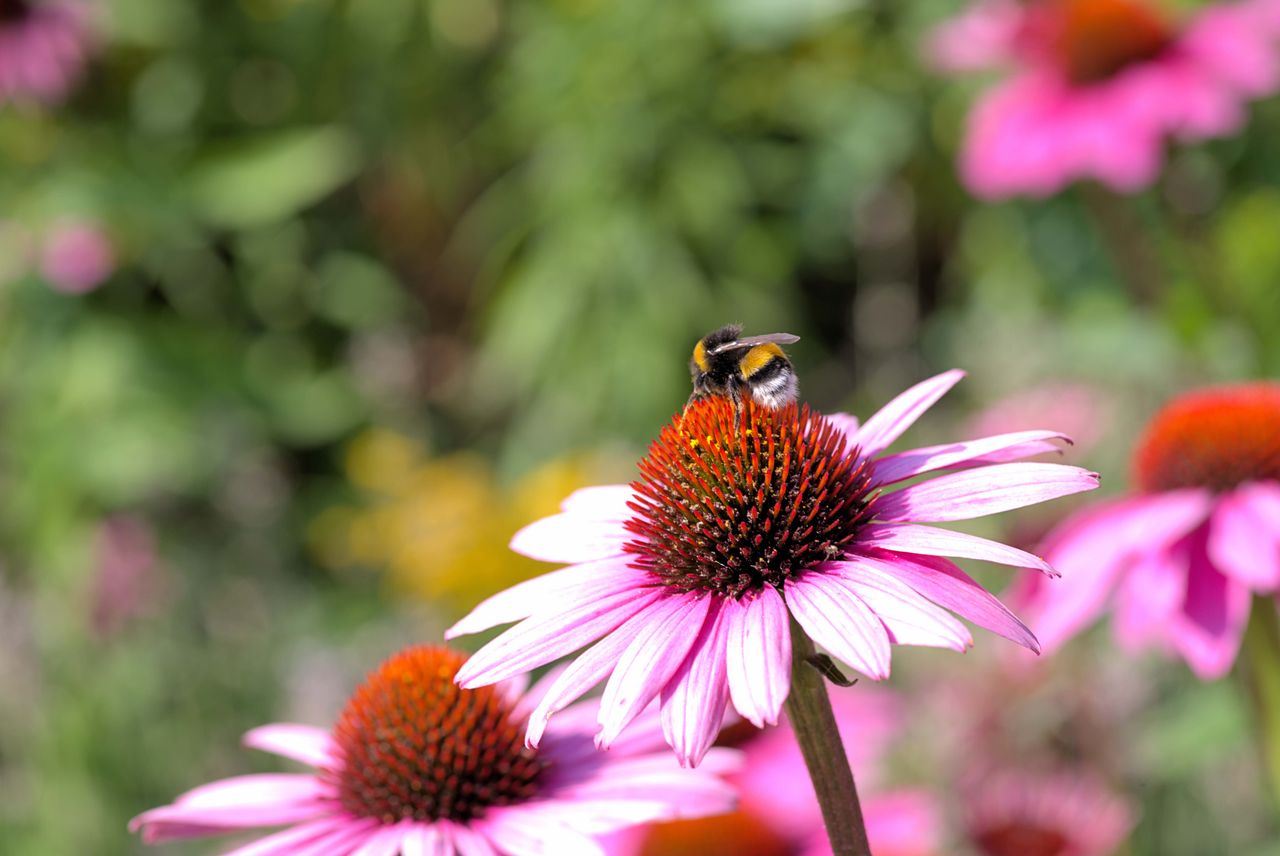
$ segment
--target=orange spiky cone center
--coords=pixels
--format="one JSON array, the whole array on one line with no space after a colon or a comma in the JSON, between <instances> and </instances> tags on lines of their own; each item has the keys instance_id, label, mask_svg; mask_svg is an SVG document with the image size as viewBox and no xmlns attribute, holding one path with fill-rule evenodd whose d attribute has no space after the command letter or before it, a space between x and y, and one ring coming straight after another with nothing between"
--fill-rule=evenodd
<instances>
[{"instance_id":1,"label":"orange spiky cone center","mask_svg":"<svg viewBox=\"0 0 1280 856\"><path fill-rule=\"evenodd\" d=\"M1087 84L1107 79L1128 66L1157 56L1169 45L1173 37L1172 27L1153 6L1144 0L1047 0L1044 21L1050 48L1071 80L1076 83Z\"/></svg>"},{"instance_id":2,"label":"orange spiky cone center","mask_svg":"<svg viewBox=\"0 0 1280 856\"><path fill-rule=\"evenodd\" d=\"M787 579L817 564L842 557L867 519L871 488L871 468L848 448L842 432L806 406L771 409L752 402L713 397L696 401L664 428L639 466L641 478L636 484L635 516L625 525L636 538L626 546L637 566L648 570L670 586L686 592L710 592L733 597L771 585L780 588Z\"/></svg>"},{"instance_id":3,"label":"orange spiky cone center","mask_svg":"<svg viewBox=\"0 0 1280 856\"><path fill-rule=\"evenodd\" d=\"M544 765L523 744L523 723L512 721L510 704L494 686L471 690L459 688L452 681L466 657L443 647L422 646L404 650L380 665L352 695L332 732L342 764L333 772L342 806L352 814L390 824L405 820L428 822L447 820L464 822L481 816L487 808L526 801L535 795Z\"/></svg>"}]
</instances>

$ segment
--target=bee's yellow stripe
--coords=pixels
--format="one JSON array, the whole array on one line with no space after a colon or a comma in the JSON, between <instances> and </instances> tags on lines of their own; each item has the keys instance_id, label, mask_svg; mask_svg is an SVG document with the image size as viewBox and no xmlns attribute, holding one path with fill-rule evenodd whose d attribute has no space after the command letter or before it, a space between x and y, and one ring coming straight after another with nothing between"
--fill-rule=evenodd
<instances>
[{"instance_id":1,"label":"bee's yellow stripe","mask_svg":"<svg viewBox=\"0 0 1280 856\"><path fill-rule=\"evenodd\" d=\"M703 342L700 339L696 344L693 353L693 361L700 371L705 372L709 370L709 365L707 361L706 349Z\"/></svg>"},{"instance_id":2,"label":"bee's yellow stripe","mask_svg":"<svg viewBox=\"0 0 1280 856\"><path fill-rule=\"evenodd\" d=\"M749 378L766 366L773 358L786 358L779 345L772 343L753 346L740 361L739 367L742 374L745 378Z\"/></svg>"}]
</instances>

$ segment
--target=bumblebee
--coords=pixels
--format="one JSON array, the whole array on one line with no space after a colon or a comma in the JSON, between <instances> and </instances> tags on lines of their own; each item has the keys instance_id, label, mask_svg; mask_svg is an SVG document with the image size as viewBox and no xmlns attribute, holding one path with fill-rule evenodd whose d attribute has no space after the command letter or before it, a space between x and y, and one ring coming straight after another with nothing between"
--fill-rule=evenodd
<instances>
[{"instance_id":1,"label":"bumblebee","mask_svg":"<svg viewBox=\"0 0 1280 856\"><path fill-rule=\"evenodd\" d=\"M706 335L695 344L690 365L693 385L693 392L686 406L699 399L719 395L741 402L747 393L757 404L775 409L794 403L798 397L798 381L790 361L779 345L797 342L799 337L791 334L779 333L741 337L741 325L728 325Z\"/></svg>"}]
</instances>

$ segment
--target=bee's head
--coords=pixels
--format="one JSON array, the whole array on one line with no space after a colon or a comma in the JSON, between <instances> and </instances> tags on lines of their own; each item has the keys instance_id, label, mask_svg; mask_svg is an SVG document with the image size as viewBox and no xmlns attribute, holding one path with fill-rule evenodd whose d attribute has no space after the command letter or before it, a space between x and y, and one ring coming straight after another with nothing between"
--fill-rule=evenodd
<instances>
[{"instance_id":1,"label":"bee's head","mask_svg":"<svg viewBox=\"0 0 1280 856\"><path fill-rule=\"evenodd\" d=\"M752 369L765 365L772 358L777 356L785 358L779 345L799 341L797 336L782 333L741 337L741 325L728 325L708 334L698 341L694 348L690 365L695 397L713 394L728 394L735 391L735 386L752 373Z\"/></svg>"}]
</instances>

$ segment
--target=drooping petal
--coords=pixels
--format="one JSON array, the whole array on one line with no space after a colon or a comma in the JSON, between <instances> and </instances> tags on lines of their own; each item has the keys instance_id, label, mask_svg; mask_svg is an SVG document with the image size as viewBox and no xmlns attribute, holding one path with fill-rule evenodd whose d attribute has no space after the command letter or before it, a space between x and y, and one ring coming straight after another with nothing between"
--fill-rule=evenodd
<instances>
[{"instance_id":1,"label":"drooping petal","mask_svg":"<svg viewBox=\"0 0 1280 856\"><path fill-rule=\"evenodd\" d=\"M1038 653L1040 646L1031 630L994 596L951 562L941 557L880 553L873 557L884 562L887 571L933 602L990 631ZM860 561L868 556L859 556Z\"/></svg>"},{"instance_id":2,"label":"drooping petal","mask_svg":"<svg viewBox=\"0 0 1280 856\"><path fill-rule=\"evenodd\" d=\"M712 598L683 595L669 595L660 602L646 619L649 632L634 639L621 656L605 688L600 704L599 721L601 731L597 738L599 748L607 748L625 727L653 700L681 666L696 640L707 615Z\"/></svg>"},{"instance_id":3,"label":"drooping petal","mask_svg":"<svg viewBox=\"0 0 1280 856\"><path fill-rule=\"evenodd\" d=\"M453 844L458 856L498 856L497 852L487 838L481 833L467 824L457 823L452 825L450 833Z\"/></svg>"},{"instance_id":4,"label":"drooping petal","mask_svg":"<svg viewBox=\"0 0 1280 856\"><path fill-rule=\"evenodd\" d=\"M663 734L683 767L693 767L698 765L720 732L729 698L726 664L727 613L722 599L706 598L713 601L690 653L660 693Z\"/></svg>"},{"instance_id":5,"label":"drooping petal","mask_svg":"<svg viewBox=\"0 0 1280 856\"><path fill-rule=\"evenodd\" d=\"M466 689L494 683L549 663L594 642L613 630L663 594L656 589L650 588L619 593L557 612L532 616L499 636L479 650L459 669L455 682Z\"/></svg>"},{"instance_id":6,"label":"drooping petal","mask_svg":"<svg viewBox=\"0 0 1280 856\"><path fill-rule=\"evenodd\" d=\"M408 824L403 822L394 825L385 826L373 832L365 842L352 852L351 856L399 856L401 852L401 843Z\"/></svg>"},{"instance_id":7,"label":"drooping petal","mask_svg":"<svg viewBox=\"0 0 1280 856\"><path fill-rule=\"evenodd\" d=\"M1185 600L1178 620L1172 626L1172 641L1197 676L1204 680L1216 680L1227 673L1235 661L1249 616L1251 597L1249 589L1222 573L1212 565L1206 551L1207 534L1201 529L1189 537L1187 586Z\"/></svg>"},{"instance_id":8,"label":"drooping petal","mask_svg":"<svg viewBox=\"0 0 1280 856\"><path fill-rule=\"evenodd\" d=\"M258 727L245 734L242 740L243 745L271 753L319 768L332 767L335 762L332 739L326 730L307 725L279 723Z\"/></svg>"},{"instance_id":9,"label":"drooping petal","mask_svg":"<svg viewBox=\"0 0 1280 856\"><path fill-rule=\"evenodd\" d=\"M607 596L614 592L641 587L650 581L646 572L629 567L626 560L617 558L575 565L551 572L517 584L488 598L445 632L446 640L483 631L498 625L522 620L542 610L563 608L568 600L586 601Z\"/></svg>"},{"instance_id":10,"label":"drooping petal","mask_svg":"<svg viewBox=\"0 0 1280 856\"><path fill-rule=\"evenodd\" d=\"M951 468L1008 462L1049 452L1061 451L1060 444L1071 443L1068 437L1058 432L1043 430L1031 430L997 435L974 440L919 448L880 458L875 461L875 479L877 484L890 484L922 474Z\"/></svg>"},{"instance_id":11,"label":"drooping petal","mask_svg":"<svg viewBox=\"0 0 1280 856\"><path fill-rule=\"evenodd\" d=\"M785 598L791 613L810 638L841 660L875 680L888 677L890 669L890 646L887 631L871 609L857 596L842 586L833 585L819 573L809 573L799 579L788 580L785 585Z\"/></svg>"},{"instance_id":12,"label":"drooping petal","mask_svg":"<svg viewBox=\"0 0 1280 856\"><path fill-rule=\"evenodd\" d=\"M886 627L895 643L948 648L962 652L972 645L971 635L961 623L893 575L892 570L878 561L854 557L831 567L829 574L837 579L868 605Z\"/></svg>"},{"instance_id":13,"label":"drooping petal","mask_svg":"<svg viewBox=\"0 0 1280 856\"><path fill-rule=\"evenodd\" d=\"M927 410L966 374L961 370L950 370L915 385L897 396L864 423L850 440L860 448L862 457L873 457L893 443Z\"/></svg>"},{"instance_id":14,"label":"drooping petal","mask_svg":"<svg viewBox=\"0 0 1280 856\"><path fill-rule=\"evenodd\" d=\"M370 834L377 826L376 821L355 819L348 817L335 817L291 827L228 852L223 856L314 856L347 852L332 847L336 840L345 840Z\"/></svg>"},{"instance_id":15,"label":"drooping petal","mask_svg":"<svg viewBox=\"0 0 1280 856\"><path fill-rule=\"evenodd\" d=\"M791 679L791 645L789 616L783 599L772 586L765 586L755 597L725 603L728 611L727 658L727 676L730 695L737 711L758 728L776 724L789 690Z\"/></svg>"},{"instance_id":16,"label":"drooping petal","mask_svg":"<svg viewBox=\"0 0 1280 856\"><path fill-rule=\"evenodd\" d=\"M896 523L892 524L874 524L866 527L859 535L863 547L890 550L896 552L933 556L969 558L1018 567L1035 568L1051 576L1058 576L1057 571L1042 558L1010 546L973 535L926 526Z\"/></svg>"},{"instance_id":17,"label":"drooping petal","mask_svg":"<svg viewBox=\"0 0 1280 856\"><path fill-rule=\"evenodd\" d=\"M545 856L549 854L568 856L607 856L600 846L590 838L571 829L564 824L539 816L536 812L506 810L491 811L485 823L484 832L497 849L508 856Z\"/></svg>"},{"instance_id":18,"label":"drooping petal","mask_svg":"<svg viewBox=\"0 0 1280 856\"><path fill-rule=\"evenodd\" d=\"M452 856L452 846L444 838L439 830L430 825L420 823L416 823L406 828L403 834L401 846L402 856Z\"/></svg>"},{"instance_id":19,"label":"drooping petal","mask_svg":"<svg viewBox=\"0 0 1280 856\"><path fill-rule=\"evenodd\" d=\"M1185 555L1177 555L1172 551L1153 551L1138 556L1126 567L1117 584L1113 610L1113 627L1115 638L1122 648L1133 650L1156 641L1164 640L1185 598L1187 583L1187 564Z\"/></svg>"},{"instance_id":20,"label":"drooping petal","mask_svg":"<svg viewBox=\"0 0 1280 856\"><path fill-rule=\"evenodd\" d=\"M1096 488L1099 482L1098 474L1077 467L1048 463L1012 463L994 465L945 475L915 484L880 497L873 506L878 519L888 522L906 521L941 522L970 519L1015 509Z\"/></svg>"},{"instance_id":21,"label":"drooping petal","mask_svg":"<svg viewBox=\"0 0 1280 856\"><path fill-rule=\"evenodd\" d=\"M213 829L229 830L294 823L332 813L336 805L325 798L333 796L330 787L311 774L258 774L228 778L200 786L180 796L173 804L152 809L134 818L129 825L132 831L144 830L145 841L157 841L208 834Z\"/></svg>"},{"instance_id":22,"label":"drooping petal","mask_svg":"<svg viewBox=\"0 0 1280 856\"><path fill-rule=\"evenodd\" d=\"M1212 513L1207 548L1209 558L1218 569L1240 583L1257 592L1273 592L1280 583L1280 527L1272 526L1267 518L1268 485L1243 485L1219 498Z\"/></svg>"},{"instance_id":23,"label":"drooping petal","mask_svg":"<svg viewBox=\"0 0 1280 856\"><path fill-rule=\"evenodd\" d=\"M1096 618L1104 607L1118 574L1142 556L1164 551L1199 525L1209 512L1211 497L1206 490L1183 490L1099 503L1069 517L1045 540L1045 555L1065 577L1066 585L1045 587L1033 608L1033 626L1048 650L1052 650Z\"/></svg>"}]
</instances>

